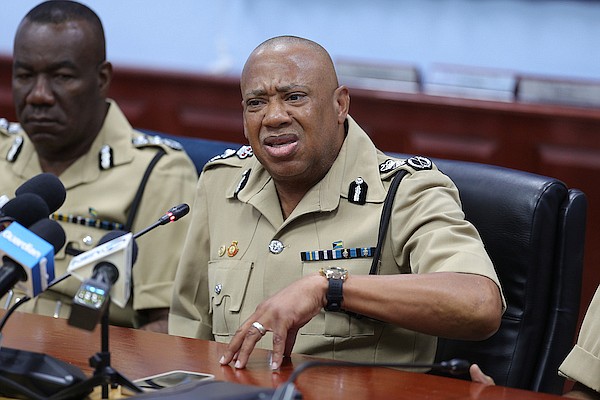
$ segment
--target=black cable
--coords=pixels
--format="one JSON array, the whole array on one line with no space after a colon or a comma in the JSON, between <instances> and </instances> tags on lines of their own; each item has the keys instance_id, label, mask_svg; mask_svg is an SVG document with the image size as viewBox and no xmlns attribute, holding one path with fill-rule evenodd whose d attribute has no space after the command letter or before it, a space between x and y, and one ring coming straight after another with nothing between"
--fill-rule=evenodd
<instances>
[{"instance_id":1,"label":"black cable","mask_svg":"<svg viewBox=\"0 0 600 400\"><path fill-rule=\"evenodd\" d=\"M8 309L0 322L0 332L1 334L3 328L11 314L15 311L17 307L31 299L29 298L31 297L25 296L16 302Z\"/></svg>"},{"instance_id":2,"label":"black cable","mask_svg":"<svg viewBox=\"0 0 600 400\"><path fill-rule=\"evenodd\" d=\"M278 387L271 398L273 400L284 400L293 399L296 392L294 382L300 374L308 368L328 366L341 367L381 367L404 368L425 368L439 370L443 370L452 374L459 374L468 371L471 363L465 360L459 359L453 359L437 363L383 363L328 361L308 361L303 363L294 370L286 382Z\"/></svg>"}]
</instances>

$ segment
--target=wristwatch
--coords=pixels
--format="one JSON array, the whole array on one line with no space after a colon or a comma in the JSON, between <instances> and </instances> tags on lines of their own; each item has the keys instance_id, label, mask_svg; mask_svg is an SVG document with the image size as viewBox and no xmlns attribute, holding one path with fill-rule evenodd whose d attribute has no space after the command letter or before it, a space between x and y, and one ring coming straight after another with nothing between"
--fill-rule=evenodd
<instances>
[{"instance_id":1,"label":"wristwatch","mask_svg":"<svg viewBox=\"0 0 600 400\"><path fill-rule=\"evenodd\" d=\"M348 271L344 268L340 267L328 267L320 270L320 274L328 279L329 284L327 294L326 292L327 304L325 307L325 311L340 311L342 307L343 297L343 283L346 279L348 275Z\"/></svg>"}]
</instances>

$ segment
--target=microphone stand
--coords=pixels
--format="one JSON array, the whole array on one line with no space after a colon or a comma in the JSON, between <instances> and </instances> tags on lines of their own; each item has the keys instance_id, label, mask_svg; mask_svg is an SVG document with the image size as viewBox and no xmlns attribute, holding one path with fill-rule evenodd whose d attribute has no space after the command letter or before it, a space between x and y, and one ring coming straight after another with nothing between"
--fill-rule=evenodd
<instances>
[{"instance_id":1,"label":"microphone stand","mask_svg":"<svg viewBox=\"0 0 600 400\"><path fill-rule=\"evenodd\" d=\"M97 353L89 359L89 364L96 369L92 376L88 379L63 390L55 395L50 397L49 400L54 400L70 398L90 393L97 385L102 385L102 399L109 399L109 383L111 387L118 385L124 386L136 393L143 392L139 387L116 370L111 367L111 357L109 349L109 307L107 307L101 318L101 351Z\"/></svg>"}]
</instances>

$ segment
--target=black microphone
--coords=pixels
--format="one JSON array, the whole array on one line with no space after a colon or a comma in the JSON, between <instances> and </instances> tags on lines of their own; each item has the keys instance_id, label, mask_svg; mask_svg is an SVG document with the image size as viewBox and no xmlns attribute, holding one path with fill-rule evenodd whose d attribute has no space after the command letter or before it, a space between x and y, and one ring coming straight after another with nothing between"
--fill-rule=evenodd
<instances>
[{"instance_id":1,"label":"black microphone","mask_svg":"<svg viewBox=\"0 0 600 400\"><path fill-rule=\"evenodd\" d=\"M32 193L25 193L10 200L1 207L0 212L0 222L4 223L17 222L26 227L30 226L34 223L42 219L47 219L50 212L46 203L40 196Z\"/></svg>"},{"instance_id":2,"label":"black microphone","mask_svg":"<svg viewBox=\"0 0 600 400\"><path fill-rule=\"evenodd\" d=\"M54 279L54 255L64 245L66 238L64 231L57 222L46 218L31 225L28 230L17 222L12 223L0 233L0 255L2 259L2 266L0 270L0 298L16 285L27 293L28 297L33 298L48 288L48 283Z\"/></svg>"},{"instance_id":3,"label":"black microphone","mask_svg":"<svg viewBox=\"0 0 600 400\"><path fill-rule=\"evenodd\" d=\"M166 212L161 218L151 225L136 233L131 237L134 241L134 246L135 256L137 256L137 245L135 245L135 239L141 236L159 226L164 225L170 222L173 222L178 220L189 212L189 206L184 203L173 207ZM79 265L75 265L79 257L86 254L97 251L97 249L95 248L86 252L80 251L70 263L67 272L53 282L50 286L56 285L73 274L83 281L85 278L75 272L78 268L82 267L81 263L77 263ZM113 231L116 232L122 232L110 239L124 235L124 231ZM100 240L100 244L103 243L103 239L111 234L109 233Z\"/></svg>"},{"instance_id":4,"label":"black microphone","mask_svg":"<svg viewBox=\"0 0 600 400\"><path fill-rule=\"evenodd\" d=\"M110 302L111 294L115 303L123 308L129 299L131 275L131 269L137 258L138 248L130 233L116 230L108 233L101 238L97 247L74 258L68 269L73 275L84 280L73 299L71 311L68 321L69 325L88 330L93 330L104 314ZM84 278L89 272L91 267L91 276ZM112 290L117 281L119 285Z\"/></svg>"},{"instance_id":5,"label":"black microphone","mask_svg":"<svg viewBox=\"0 0 600 400\"><path fill-rule=\"evenodd\" d=\"M66 198L66 191L64 186L58 177L50 173L43 173L33 177L24 183L15 191L15 195L18 196L28 193L32 193L41 197L46 203L49 210L49 214L55 212L64 202Z\"/></svg>"},{"instance_id":6,"label":"black microphone","mask_svg":"<svg viewBox=\"0 0 600 400\"><path fill-rule=\"evenodd\" d=\"M151 230L159 226L164 225L168 223L176 221L188 214L190 209L188 205L183 203L169 209L169 210L154 223L141 231L134 234L134 238L137 238L145 234Z\"/></svg>"},{"instance_id":7,"label":"black microphone","mask_svg":"<svg viewBox=\"0 0 600 400\"><path fill-rule=\"evenodd\" d=\"M453 359L437 363L379 363L331 361L311 361L305 362L295 369L286 382L278 387L271 398L271 400L288 400L300 398L299 394L295 387L294 382L297 378L299 374L309 368L330 366L337 367L380 367L403 368L425 368L436 371L447 372L451 374L456 375L468 372L472 363L462 359Z\"/></svg>"}]
</instances>

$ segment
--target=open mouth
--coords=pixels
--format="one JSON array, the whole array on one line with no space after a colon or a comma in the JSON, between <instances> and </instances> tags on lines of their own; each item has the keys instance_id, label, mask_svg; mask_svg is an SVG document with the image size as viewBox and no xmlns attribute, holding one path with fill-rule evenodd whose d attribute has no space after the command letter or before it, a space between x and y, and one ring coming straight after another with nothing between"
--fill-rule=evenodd
<instances>
[{"instance_id":1,"label":"open mouth","mask_svg":"<svg viewBox=\"0 0 600 400\"><path fill-rule=\"evenodd\" d=\"M291 156L295 151L298 145L298 139L297 135L291 134L285 134L277 136L270 136L266 138L263 142L264 147L268 154L272 156L278 158Z\"/></svg>"}]
</instances>

